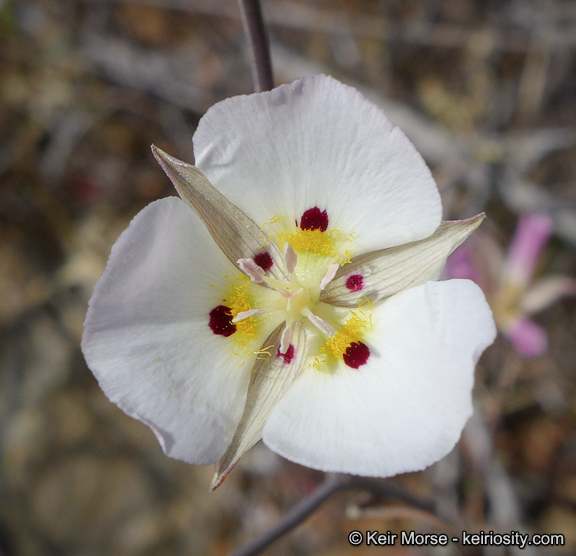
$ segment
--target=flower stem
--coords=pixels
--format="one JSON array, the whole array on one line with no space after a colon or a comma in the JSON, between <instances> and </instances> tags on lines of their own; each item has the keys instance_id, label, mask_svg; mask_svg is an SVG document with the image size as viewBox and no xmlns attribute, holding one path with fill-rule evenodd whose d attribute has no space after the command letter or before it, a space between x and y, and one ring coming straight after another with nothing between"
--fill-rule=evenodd
<instances>
[{"instance_id":1,"label":"flower stem","mask_svg":"<svg viewBox=\"0 0 576 556\"><path fill-rule=\"evenodd\" d=\"M339 474L329 474L323 482L314 492L294 506L284 517L281 521L261 536L234 552L230 556L253 556L260 553L304 521L336 492L343 490L364 490L378 496L399 499L423 511L433 513L432 506L419 500L410 494L395 486L377 479Z\"/></svg>"},{"instance_id":2,"label":"flower stem","mask_svg":"<svg viewBox=\"0 0 576 556\"><path fill-rule=\"evenodd\" d=\"M252 70L255 92L271 90L274 86L269 44L267 33L263 18L261 6L259 0L239 0L239 4L241 13L242 23L250 44Z\"/></svg>"}]
</instances>

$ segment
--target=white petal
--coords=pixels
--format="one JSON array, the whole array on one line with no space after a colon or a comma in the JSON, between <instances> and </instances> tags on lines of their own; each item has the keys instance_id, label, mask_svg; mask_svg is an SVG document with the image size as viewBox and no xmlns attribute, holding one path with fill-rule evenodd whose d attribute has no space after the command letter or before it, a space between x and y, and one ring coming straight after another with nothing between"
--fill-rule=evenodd
<instances>
[{"instance_id":1,"label":"white petal","mask_svg":"<svg viewBox=\"0 0 576 556\"><path fill-rule=\"evenodd\" d=\"M216 461L224 452L242 415L250 373L250 367L240 367L226 344L229 339L214 335L208 326L209 312L215 307L226 288L223 277L230 272L238 272L219 250L199 219L185 203L175 197L154 202L138 214L114 246L107 266L95 289L86 320L82 348L87 361L107 396L128 414L148 424L154 431L167 455L193 463L204 464Z\"/></svg>"},{"instance_id":2,"label":"white petal","mask_svg":"<svg viewBox=\"0 0 576 556\"><path fill-rule=\"evenodd\" d=\"M447 454L455 444L472 410L471 395L475 363L482 352L495 338L495 329L490 310L480 289L469 280L454 280L446 282L432 282L405 291L389 299L375 310L373 332L366 342L371 347L371 355L367 363L356 370L343 366L331 374L308 369L297 379L269 417L263 432L263 440L270 448L292 461L321 470L383 477L424 468Z\"/></svg>"},{"instance_id":3,"label":"white petal","mask_svg":"<svg viewBox=\"0 0 576 556\"><path fill-rule=\"evenodd\" d=\"M197 166L217 189L258 224L277 216L284 216L288 225L300 219L304 211L315 206L328 212L330 228L337 228L344 234L355 232L354 254L397 245L429 237L441 222L441 206L438 191L428 168L404 133L390 122L383 112L356 90L329 77L321 75L302 79L269 92L230 98L211 107L202 119L194 136L194 151Z\"/></svg>"}]
</instances>

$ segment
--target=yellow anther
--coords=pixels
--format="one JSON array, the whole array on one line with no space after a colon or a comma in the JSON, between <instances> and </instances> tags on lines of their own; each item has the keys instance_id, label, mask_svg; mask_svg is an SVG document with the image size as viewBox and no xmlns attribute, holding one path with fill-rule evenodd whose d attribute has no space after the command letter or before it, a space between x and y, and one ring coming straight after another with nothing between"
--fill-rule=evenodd
<instances>
[{"instance_id":1,"label":"yellow anther","mask_svg":"<svg viewBox=\"0 0 576 556\"><path fill-rule=\"evenodd\" d=\"M277 215L264 222L260 229L263 233L266 226L270 226L277 223L281 222L283 218L282 216Z\"/></svg>"},{"instance_id":2,"label":"yellow anther","mask_svg":"<svg viewBox=\"0 0 576 556\"><path fill-rule=\"evenodd\" d=\"M338 254L335 248L333 239L330 235L325 233L318 229L314 230L299 230L289 233L281 233L279 236L279 242L282 247L286 242L290 243L296 252L302 251L309 252L320 255L334 256Z\"/></svg>"},{"instance_id":3,"label":"yellow anther","mask_svg":"<svg viewBox=\"0 0 576 556\"><path fill-rule=\"evenodd\" d=\"M359 314L351 310L350 314L351 316L335 335L327 339L319 349L319 353L325 355L330 359L342 359L344 354L351 343L361 341L364 333L369 331L371 327L371 315L367 316L363 311Z\"/></svg>"},{"instance_id":4,"label":"yellow anther","mask_svg":"<svg viewBox=\"0 0 576 556\"><path fill-rule=\"evenodd\" d=\"M231 293L224 302L228 308L229 306L233 319L240 313L253 309L248 290L250 282L242 275L237 280L242 285L232 287ZM256 317L249 317L235 323L236 328L236 332L233 337L240 346L244 346L257 336Z\"/></svg>"},{"instance_id":5,"label":"yellow anther","mask_svg":"<svg viewBox=\"0 0 576 556\"><path fill-rule=\"evenodd\" d=\"M251 352L254 354L265 354L271 357L271 350L274 346L274 344L269 345L259 350Z\"/></svg>"},{"instance_id":6,"label":"yellow anther","mask_svg":"<svg viewBox=\"0 0 576 556\"><path fill-rule=\"evenodd\" d=\"M263 236L259 236L258 239L261 240L265 240L259 246L259 248L263 248L266 245L271 241L271 237L267 235Z\"/></svg>"},{"instance_id":7,"label":"yellow anther","mask_svg":"<svg viewBox=\"0 0 576 556\"><path fill-rule=\"evenodd\" d=\"M340 265L341 267L347 264L351 263L351 256L352 254L350 250L346 249L344 253L345 258L344 261L340 263Z\"/></svg>"},{"instance_id":8,"label":"yellow anther","mask_svg":"<svg viewBox=\"0 0 576 556\"><path fill-rule=\"evenodd\" d=\"M271 344L271 345L265 347L259 350L251 352L255 355L256 355L256 359L263 360L270 362L272 356L271 351L275 344Z\"/></svg>"},{"instance_id":9,"label":"yellow anther","mask_svg":"<svg viewBox=\"0 0 576 556\"><path fill-rule=\"evenodd\" d=\"M373 310L373 306L372 301L369 297L365 296L362 296L358 301L358 307L360 310L365 309L363 308L368 307L371 312Z\"/></svg>"}]
</instances>

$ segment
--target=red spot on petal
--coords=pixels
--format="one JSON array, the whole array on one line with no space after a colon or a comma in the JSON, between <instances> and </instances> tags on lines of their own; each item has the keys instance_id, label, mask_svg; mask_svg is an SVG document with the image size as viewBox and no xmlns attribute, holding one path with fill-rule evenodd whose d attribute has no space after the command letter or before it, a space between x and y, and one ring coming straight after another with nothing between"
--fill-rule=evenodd
<instances>
[{"instance_id":1,"label":"red spot on petal","mask_svg":"<svg viewBox=\"0 0 576 556\"><path fill-rule=\"evenodd\" d=\"M327 230L329 221L328 216L326 210L322 211L318 207L314 207L305 211L302 216L300 224L301 229L308 230L313 230L320 229L323 233Z\"/></svg>"},{"instance_id":2,"label":"red spot on petal","mask_svg":"<svg viewBox=\"0 0 576 556\"><path fill-rule=\"evenodd\" d=\"M273 260L271 256L268 252L262 252L257 254L254 258L254 262L265 271L270 270L274 264Z\"/></svg>"},{"instance_id":3,"label":"red spot on petal","mask_svg":"<svg viewBox=\"0 0 576 556\"><path fill-rule=\"evenodd\" d=\"M370 354L370 349L364 343L360 342L352 342L348 347L343 355L343 358L346 365L352 368L357 369L368 361Z\"/></svg>"},{"instance_id":4,"label":"red spot on petal","mask_svg":"<svg viewBox=\"0 0 576 556\"><path fill-rule=\"evenodd\" d=\"M232 316L231 309L223 305L219 305L213 309L210 313L209 327L214 332L212 333L226 337L231 336L236 330L236 325L232 321Z\"/></svg>"},{"instance_id":5,"label":"red spot on petal","mask_svg":"<svg viewBox=\"0 0 576 556\"><path fill-rule=\"evenodd\" d=\"M348 277L346 281L346 286L349 290L354 292L362 290L364 286L363 283L363 275L356 274Z\"/></svg>"},{"instance_id":6,"label":"red spot on petal","mask_svg":"<svg viewBox=\"0 0 576 556\"><path fill-rule=\"evenodd\" d=\"M277 357L281 357L284 359L284 363L287 364L291 363L293 359L295 354L295 350L293 345L291 343L285 353L280 353L282 352L278 351Z\"/></svg>"}]
</instances>

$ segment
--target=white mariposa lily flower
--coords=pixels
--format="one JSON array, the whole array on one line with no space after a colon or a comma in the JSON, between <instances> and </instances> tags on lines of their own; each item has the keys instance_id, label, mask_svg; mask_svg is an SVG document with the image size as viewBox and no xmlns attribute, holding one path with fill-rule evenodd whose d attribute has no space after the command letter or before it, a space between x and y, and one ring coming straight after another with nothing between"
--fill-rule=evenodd
<instances>
[{"instance_id":1,"label":"white mariposa lily flower","mask_svg":"<svg viewBox=\"0 0 576 556\"><path fill-rule=\"evenodd\" d=\"M481 222L483 215L468 220L442 223L439 194L427 166L405 135L357 91L325 76L315 76L263 93L231 98L212 107L202 119L194 137L195 167L180 161L153 147L154 153L182 197L157 200L137 215L116 243L90 303L82 346L87 362L109 399L153 429L167 455L195 464L217 463L212 488L216 488L246 451L261 438L270 448L290 460L321 470L382 477L422 469L450 452L472 410L471 395L475 362L496 336L492 315L479 288L469 280L437 281L447 257Z\"/></svg>"}]
</instances>

